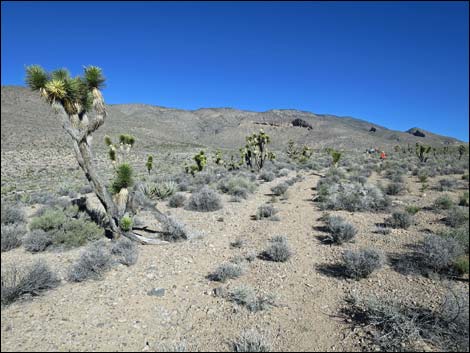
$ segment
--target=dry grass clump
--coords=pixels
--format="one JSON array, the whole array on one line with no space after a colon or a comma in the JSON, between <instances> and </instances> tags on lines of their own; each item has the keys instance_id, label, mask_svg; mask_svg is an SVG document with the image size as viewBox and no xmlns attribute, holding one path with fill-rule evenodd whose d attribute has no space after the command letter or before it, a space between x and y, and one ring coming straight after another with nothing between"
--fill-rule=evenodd
<instances>
[{"instance_id":1,"label":"dry grass clump","mask_svg":"<svg viewBox=\"0 0 470 353\"><path fill-rule=\"evenodd\" d=\"M59 285L60 281L54 273L49 268L43 261L36 261L32 266L20 268L15 265L10 265L2 266L1 281L1 302L3 306L11 303L26 295L36 296L49 289L55 288Z\"/></svg>"}]
</instances>

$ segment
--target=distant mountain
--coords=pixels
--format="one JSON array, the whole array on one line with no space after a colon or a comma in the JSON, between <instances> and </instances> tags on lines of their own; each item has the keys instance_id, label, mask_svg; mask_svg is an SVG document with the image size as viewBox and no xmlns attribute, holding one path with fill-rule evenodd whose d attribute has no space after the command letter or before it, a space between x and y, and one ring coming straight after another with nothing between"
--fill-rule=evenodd
<instances>
[{"instance_id":1,"label":"distant mountain","mask_svg":"<svg viewBox=\"0 0 470 353\"><path fill-rule=\"evenodd\" d=\"M431 133L419 128L413 128L405 132L391 130L379 125L355 118L313 113L295 110L284 110L275 109L264 112L243 111L231 108L206 108L194 110L182 110L144 104L115 104L107 106L108 114L106 123L97 133L98 140L106 134L114 135L125 132L133 133L144 146L171 145L180 145L207 146L223 148L237 149L245 143L244 137L262 128L272 137L274 149L283 149L289 139L310 145L315 148L332 147L344 149L361 150L372 147L388 149L398 144L414 144L418 142L433 145L450 145L463 143L456 139ZM24 87L14 86L1 86L1 143L2 151L26 147L30 145L51 145L68 143L60 122L49 105L42 101L38 94ZM312 128L296 127L291 124L294 119L300 119ZM425 137L415 136L418 129Z\"/></svg>"}]
</instances>

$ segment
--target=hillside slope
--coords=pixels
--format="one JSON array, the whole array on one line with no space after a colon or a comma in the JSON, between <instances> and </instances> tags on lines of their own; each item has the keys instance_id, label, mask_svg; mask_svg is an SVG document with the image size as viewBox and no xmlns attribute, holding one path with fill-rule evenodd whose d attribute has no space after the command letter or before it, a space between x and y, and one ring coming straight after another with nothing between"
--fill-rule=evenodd
<instances>
[{"instance_id":1,"label":"hillside slope","mask_svg":"<svg viewBox=\"0 0 470 353\"><path fill-rule=\"evenodd\" d=\"M394 131L378 125L355 118L316 114L295 110L271 110L264 112L255 112L226 108L207 108L190 111L142 104L120 104L108 106L108 119L96 138L100 138L105 134L132 133L146 146L166 144L201 145L221 148L238 149L244 142L244 137L260 128L264 128L272 138L274 149L282 149L289 139L308 144L316 148L328 147L356 150L361 150L372 147L389 148L397 144L414 144L418 142L435 145L452 144L460 143L456 139L433 134L421 129L425 133L426 137L419 137L407 132ZM24 87L14 86L2 86L1 91L1 148L6 150L48 143L62 145L66 140L59 121L49 106L40 99L39 95ZM291 126L291 122L298 117L311 125L312 129ZM376 132L370 132L371 127L375 128Z\"/></svg>"}]
</instances>

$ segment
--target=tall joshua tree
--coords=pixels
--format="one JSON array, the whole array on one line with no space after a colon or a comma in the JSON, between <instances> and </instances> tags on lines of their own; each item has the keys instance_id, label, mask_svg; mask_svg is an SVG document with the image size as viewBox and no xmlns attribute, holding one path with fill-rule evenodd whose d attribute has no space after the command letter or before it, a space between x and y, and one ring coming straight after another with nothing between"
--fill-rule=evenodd
<instances>
[{"instance_id":1,"label":"tall joshua tree","mask_svg":"<svg viewBox=\"0 0 470 353\"><path fill-rule=\"evenodd\" d=\"M137 207L137 196L133 193L128 193L122 207L123 200L121 199L118 205L97 174L93 160L92 145L92 135L98 128L104 124L107 114L101 90L104 86L105 79L100 68L95 66L84 67L84 75L72 78L66 69L59 69L48 73L41 66L33 65L26 68L26 82L33 91L38 91L43 98L50 104L61 119L63 128L71 138L74 151L78 163L106 212L109 228L115 237L124 236L144 244L158 244L164 242L156 239L150 239L138 234L119 228L120 220L128 213L134 214ZM149 209L159 222L169 221L167 216L157 210L154 206L144 202L141 206Z\"/></svg>"}]
</instances>

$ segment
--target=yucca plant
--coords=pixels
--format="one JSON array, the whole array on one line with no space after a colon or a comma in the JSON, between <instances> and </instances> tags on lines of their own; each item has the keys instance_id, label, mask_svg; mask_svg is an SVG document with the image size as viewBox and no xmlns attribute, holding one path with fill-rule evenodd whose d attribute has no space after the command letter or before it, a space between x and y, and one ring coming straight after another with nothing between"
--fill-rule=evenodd
<instances>
[{"instance_id":1,"label":"yucca plant","mask_svg":"<svg viewBox=\"0 0 470 353\"><path fill-rule=\"evenodd\" d=\"M94 66L85 66L82 75L72 79L67 69L59 69L48 73L40 65L31 65L26 68L26 76L25 81L32 91L36 91L50 104L61 119L63 128L71 138L77 161L106 212L109 230L117 237L122 235L145 244L158 244L163 241L147 238L132 232L123 232L119 225L122 217L126 214L133 215L138 208L146 208L161 222L166 222L168 217L156 209L145 204L136 204L138 198L134 198L134 192L128 189L132 184L132 168L127 164L119 160L118 148L113 144L111 138L105 137L105 143L110 149L108 154L116 168L116 176L112 183L110 193L97 174L91 147L92 135L98 128L104 124L107 114L103 97L101 91L104 87L105 80L101 68ZM136 139L131 136L125 134L120 136L120 144L119 149L127 153L134 144ZM94 114L88 115L93 110Z\"/></svg>"},{"instance_id":2,"label":"yucca plant","mask_svg":"<svg viewBox=\"0 0 470 353\"><path fill-rule=\"evenodd\" d=\"M151 172L151 171L153 168L153 156L149 155L147 159L146 166L149 176Z\"/></svg>"}]
</instances>

